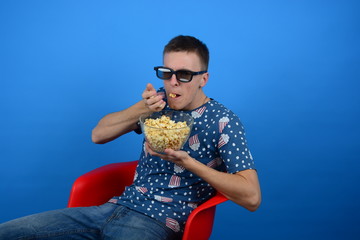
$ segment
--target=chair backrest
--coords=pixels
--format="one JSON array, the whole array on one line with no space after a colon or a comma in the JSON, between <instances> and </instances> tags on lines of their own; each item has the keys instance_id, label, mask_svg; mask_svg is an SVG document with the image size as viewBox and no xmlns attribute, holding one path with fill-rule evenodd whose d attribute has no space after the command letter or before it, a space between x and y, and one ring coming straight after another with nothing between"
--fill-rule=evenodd
<instances>
[{"instance_id":1,"label":"chair backrest","mask_svg":"<svg viewBox=\"0 0 360 240\"><path fill-rule=\"evenodd\" d=\"M102 204L108 201L111 197L115 196L119 196L125 189L125 187L131 185L133 181L136 167L138 161L132 161L130 162L114 163L103 166L86 173L77 178L73 184L70 194L68 203L68 207L93 206Z\"/></svg>"},{"instance_id":2,"label":"chair backrest","mask_svg":"<svg viewBox=\"0 0 360 240\"><path fill-rule=\"evenodd\" d=\"M92 206L102 204L108 201L111 197L120 195L124 191L125 187L131 185L133 181L136 168L138 161L133 161L131 162L126 162L109 164L98 168L82 175L76 179L71 190L68 207ZM183 240L207 240L211 235L216 207L216 205L229 200L218 192L216 195L196 208L189 216L184 231Z\"/></svg>"}]
</instances>

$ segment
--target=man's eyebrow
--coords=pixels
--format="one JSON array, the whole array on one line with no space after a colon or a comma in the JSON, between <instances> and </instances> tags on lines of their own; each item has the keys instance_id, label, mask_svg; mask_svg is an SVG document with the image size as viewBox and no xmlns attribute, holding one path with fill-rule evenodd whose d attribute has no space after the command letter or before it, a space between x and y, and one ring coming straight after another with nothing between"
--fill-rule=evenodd
<instances>
[{"instance_id":1,"label":"man's eyebrow","mask_svg":"<svg viewBox=\"0 0 360 240\"><path fill-rule=\"evenodd\" d=\"M194 71L184 68L176 70L179 71L187 71L194 72Z\"/></svg>"}]
</instances>

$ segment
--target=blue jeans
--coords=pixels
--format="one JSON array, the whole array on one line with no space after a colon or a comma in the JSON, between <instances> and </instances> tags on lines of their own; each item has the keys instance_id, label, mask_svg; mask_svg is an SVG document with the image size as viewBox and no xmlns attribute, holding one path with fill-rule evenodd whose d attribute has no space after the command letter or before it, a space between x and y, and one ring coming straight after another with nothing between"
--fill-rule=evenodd
<instances>
[{"instance_id":1,"label":"blue jeans","mask_svg":"<svg viewBox=\"0 0 360 240\"><path fill-rule=\"evenodd\" d=\"M41 213L24 217L0 224L0 239L28 239L108 239L115 240L119 239L134 240L150 240L157 239L161 240L174 239L181 239L181 236L165 226L163 223L159 222L152 218L123 206L109 203L100 206L73 208L68 208Z\"/></svg>"}]
</instances>

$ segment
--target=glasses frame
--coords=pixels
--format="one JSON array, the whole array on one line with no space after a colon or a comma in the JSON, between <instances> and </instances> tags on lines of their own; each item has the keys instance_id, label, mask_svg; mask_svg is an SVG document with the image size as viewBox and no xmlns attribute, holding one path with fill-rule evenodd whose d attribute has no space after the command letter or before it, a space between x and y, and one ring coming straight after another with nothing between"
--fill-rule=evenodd
<instances>
[{"instance_id":1,"label":"glasses frame","mask_svg":"<svg viewBox=\"0 0 360 240\"><path fill-rule=\"evenodd\" d=\"M156 66L158 67L154 67L155 72L156 70L156 75L159 79L166 80L170 80L175 73L176 79L180 82L187 83L192 81L193 77L193 76L197 75L201 75L202 74L207 73L207 70L195 72L188 70L181 69L176 71L170 68L161 66ZM169 78L161 78L158 74L158 70L159 68L163 68L169 70L169 74L170 72L171 74ZM185 72L190 74L190 79L188 80L181 79L178 77L178 73L182 73L180 72Z\"/></svg>"}]
</instances>

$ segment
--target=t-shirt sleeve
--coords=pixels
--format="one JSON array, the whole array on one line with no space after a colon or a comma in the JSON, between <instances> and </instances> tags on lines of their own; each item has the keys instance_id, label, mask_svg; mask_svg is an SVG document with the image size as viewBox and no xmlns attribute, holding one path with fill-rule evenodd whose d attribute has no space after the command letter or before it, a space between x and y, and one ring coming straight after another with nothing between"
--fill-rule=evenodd
<instances>
[{"instance_id":1,"label":"t-shirt sleeve","mask_svg":"<svg viewBox=\"0 0 360 240\"><path fill-rule=\"evenodd\" d=\"M240 120L235 114L231 116L225 116L220 119L218 124L219 128L219 136L218 145L217 145L221 159L224 161L225 166L228 173L235 173L243 170L250 169L255 169L254 161L247 145L247 141L245 135L245 130Z\"/></svg>"},{"instance_id":2,"label":"t-shirt sleeve","mask_svg":"<svg viewBox=\"0 0 360 240\"><path fill-rule=\"evenodd\" d=\"M138 134L142 134L142 130L140 125L140 121L137 122L137 128L133 131Z\"/></svg>"}]
</instances>

